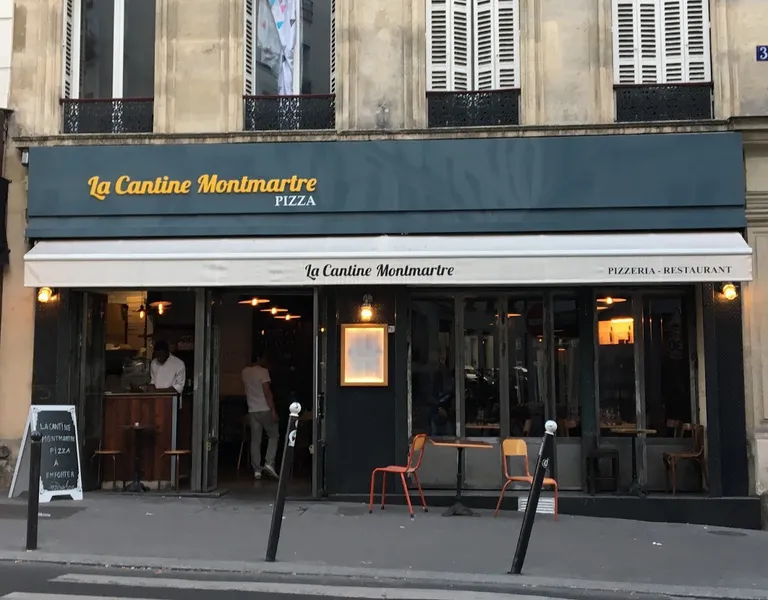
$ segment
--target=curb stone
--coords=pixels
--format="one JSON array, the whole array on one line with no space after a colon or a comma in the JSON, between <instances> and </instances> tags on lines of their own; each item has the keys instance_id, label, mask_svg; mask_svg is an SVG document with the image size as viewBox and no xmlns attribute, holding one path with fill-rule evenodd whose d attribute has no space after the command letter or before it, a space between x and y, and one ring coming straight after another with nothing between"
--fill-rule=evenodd
<instances>
[{"instance_id":1,"label":"curb stone","mask_svg":"<svg viewBox=\"0 0 768 600\"><path fill-rule=\"evenodd\" d=\"M518 576L487 574L426 571L402 569L382 569L359 567L342 567L308 563L189 560L147 557L119 557L115 556L16 551L0 551L0 561L41 563L101 567L155 569L175 571L222 573L236 573L242 575L261 575L334 578L401 582L406 581L411 584L451 586L457 588L478 586L500 588L511 593L515 591L532 593L536 595L564 593L577 597L585 593L618 594L622 597L634 595L715 600L768 600L768 590L743 588L709 587L587 580L523 575Z\"/></svg>"}]
</instances>

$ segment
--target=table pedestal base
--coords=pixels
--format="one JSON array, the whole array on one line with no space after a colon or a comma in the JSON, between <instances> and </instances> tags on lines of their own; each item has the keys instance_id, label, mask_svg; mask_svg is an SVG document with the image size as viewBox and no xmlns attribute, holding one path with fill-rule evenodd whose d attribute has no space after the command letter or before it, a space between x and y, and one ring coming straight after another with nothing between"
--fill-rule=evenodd
<instances>
[{"instance_id":1,"label":"table pedestal base","mask_svg":"<svg viewBox=\"0 0 768 600\"><path fill-rule=\"evenodd\" d=\"M469 516L467 517L480 516L468 507L463 504L459 499L442 514L446 517L455 516Z\"/></svg>"},{"instance_id":2,"label":"table pedestal base","mask_svg":"<svg viewBox=\"0 0 768 600\"><path fill-rule=\"evenodd\" d=\"M139 481L133 481L124 488L125 492L135 493L139 493L148 492L150 488Z\"/></svg>"}]
</instances>

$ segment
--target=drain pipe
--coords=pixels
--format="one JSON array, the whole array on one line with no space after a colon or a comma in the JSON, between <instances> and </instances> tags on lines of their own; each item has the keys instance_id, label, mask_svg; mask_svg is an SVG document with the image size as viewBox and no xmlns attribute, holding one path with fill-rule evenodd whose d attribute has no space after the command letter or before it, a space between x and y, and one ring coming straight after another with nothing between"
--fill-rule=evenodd
<instances>
[{"instance_id":1,"label":"drain pipe","mask_svg":"<svg viewBox=\"0 0 768 600\"><path fill-rule=\"evenodd\" d=\"M8 122L11 114L10 110L0 108L0 179L3 178L5 159L5 155L8 126ZM1 238L7 240L7 199L0 208L3 211L0 214L0 223L4 229ZM5 268L4 264L0 261L0 331L2 327L2 311L3 289L4 274Z\"/></svg>"}]
</instances>

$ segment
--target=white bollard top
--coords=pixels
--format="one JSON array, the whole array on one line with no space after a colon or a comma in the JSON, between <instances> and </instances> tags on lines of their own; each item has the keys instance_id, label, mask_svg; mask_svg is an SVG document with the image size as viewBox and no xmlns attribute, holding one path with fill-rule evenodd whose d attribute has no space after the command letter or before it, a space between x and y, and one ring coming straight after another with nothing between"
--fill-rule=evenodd
<instances>
[{"instance_id":1,"label":"white bollard top","mask_svg":"<svg viewBox=\"0 0 768 600\"><path fill-rule=\"evenodd\" d=\"M290 405L289 409L290 411L290 415L294 417L298 417L301 411L301 405L297 402L295 402Z\"/></svg>"},{"instance_id":2,"label":"white bollard top","mask_svg":"<svg viewBox=\"0 0 768 600\"><path fill-rule=\"evenodd\" d=\"M554 435L557 429L557 425L555 421L551 420L548 420L545 424L545 429L547 434Z\"/></svg>"}]
</instances>

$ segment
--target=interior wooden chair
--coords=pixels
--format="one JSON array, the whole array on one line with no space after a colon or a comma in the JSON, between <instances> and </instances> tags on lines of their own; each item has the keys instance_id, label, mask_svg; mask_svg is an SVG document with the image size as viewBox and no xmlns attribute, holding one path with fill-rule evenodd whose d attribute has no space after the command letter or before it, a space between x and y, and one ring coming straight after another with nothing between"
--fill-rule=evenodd
<instances>
[{"instance_id":1,"label":"interior wooden chair","mask_svg":"<svg viewBox=\"0 0 768 600\"><path fill-rule=\"evenodd\" d=\"M705 452L704 435L705 431L703 425L699 425L683 424L681 431L683 435L689 431L692 433L693 443L693 450L689 452L665 453L661 456L667 473L667 479L668 489L671 485L672 495L676 495L676 488L677 466L681 461L688 460L695 462L699 468L702 480L702 489L705 490L708 486L708 476Z\"/></svg>"},{"instance_id":2,"label":"interior wooden chair","mask_svg":"<svg viewBox=\"0 0 768 600\"><path fill-rule=\"evenodd\" d=\"M666 422L666 426L668 431L672 430L673 436L671 437L675 438L682 437L683 425L682 421L673 419L668 419Z\"/></svg>"},{"instance_id":3,"label":"interior wooden chair","mask_svg":"<svg viewBox=\"0 0 768 600\"><path fill-rule=\"evenodd\" d=\"M513 438L508 438L503 441L501 446L503 470L504 476L506 480L501 490L501 492L494 515L498 515L504 495L509 485L514 482L521 482L532 485L533 478L529 471L528 452L527 445L524 439ZM509 471L509 459L513 457L521 457L523 460L525 475L511 475ZM558 486L556 480L545 476L543 485L553 487L554 491L554 520L558 520Z\"/></svg>"},{"instance_id":4,"label":"interior wooden chair","mask_svg":"<svg viewBox=\"0 0 768 600\"><path fill-rule=\"evenodd\" d=\"M427 434L417 434L413 439L409 452L406 466L396 466L392 465L384 467L380 467L373 470L371 478L370 490L369 513L372 513L373 507L375 479L377 473L382 473L381 509L383 510L385 506L386 480L386 474L389 473L399 474L402 484L410 515L413 519L414 515L406 480L406 475L412 475L417 486L424 512L428 511L427 506L417 473L421 465L426 445L427 438Z\"/></svg>"}]
</instances>

